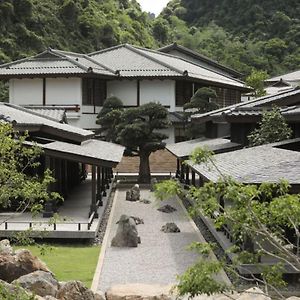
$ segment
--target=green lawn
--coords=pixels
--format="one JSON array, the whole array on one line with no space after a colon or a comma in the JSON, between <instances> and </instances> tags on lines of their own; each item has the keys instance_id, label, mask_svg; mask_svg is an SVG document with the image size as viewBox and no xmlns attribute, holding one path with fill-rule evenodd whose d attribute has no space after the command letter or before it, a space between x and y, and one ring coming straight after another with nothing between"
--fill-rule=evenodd
<instances>
[{"instance_id":1,"label":"green lawn","mask_svg":"<svg viewBox=\"0 0 300 300\"><path fill-rule=\"evenodd\" d=\"M47 245L45 254L41 255L40 247L36 246L29 246L13 247L16 249L25 248L29 250L47 264L48 268L54 273L59 281L78 280L82 281L86 286L90 288L91 286L99 255L100 250L100 246L71 245L60 245L56 244L54 245Z\"/></svg>"}]
</instances>

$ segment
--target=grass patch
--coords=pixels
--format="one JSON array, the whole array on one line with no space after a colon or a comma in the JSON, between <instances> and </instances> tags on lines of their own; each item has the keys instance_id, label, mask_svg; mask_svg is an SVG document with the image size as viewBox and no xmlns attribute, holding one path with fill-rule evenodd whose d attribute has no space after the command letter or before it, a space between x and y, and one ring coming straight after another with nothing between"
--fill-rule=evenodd
<instances>
[{"instance_id":1,"label":"grass patch","mask_svg":"<svg viewBox=\"0 0 300 300\"><path fill-rule=\"evenodd\" d=\"M41 254L41 248L35 245L31 246L17 246L13 248L18 249L24 248L30 250L32 254L38 257L45 262L51 271L55 274L57 279L60 281L79 280L83 282L86 286L90 288L91 286L99 255L100 250L100 246L71 245L66 245L51 244L45 245L46 249L45 253Z\"/></svg>"}]
</instances>

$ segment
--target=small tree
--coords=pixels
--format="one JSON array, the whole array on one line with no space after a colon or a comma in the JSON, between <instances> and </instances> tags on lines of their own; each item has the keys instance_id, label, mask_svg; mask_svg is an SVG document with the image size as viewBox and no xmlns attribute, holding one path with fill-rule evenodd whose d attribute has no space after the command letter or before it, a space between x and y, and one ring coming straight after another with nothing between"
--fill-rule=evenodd
<instances>
[{"instance_id":1,"label":"small tree","mask_svg":"<svg viewBox=\"0 0 300 300\"><path fill-rule=\"evenodd\" d=\"M162 141L168 137L166 135L158 131L169 127L168 112L161 104L151 102L136 108L131 108L123 112L120 123L117 127L117 141L126 147L129 152L139 156L140 160L139 171L139 182L144 183L150 183L151 177L149 159L151 153L165 148L165 143Z\"/></svg>"},{"instance_id":2,"label":"small tree","mask_svg":"<svg viewBox=\"0 0 300 300\"><path fill-rule=\"evenodd\" d=\"M200 256L198 262L179 277L178 291L181 297L188 294L192 297L203 294L225 293L233 290L242 291L238 283L228 286L216 279L216 275L223 269L234 278L238 280L242 279L253 284L258 283L264 287L265 294L272 293L283 299L279 289L287 285L282 276L284 264L300 273L300 235L299 231L300 221L300 206L299 195L292 195L288 194L290 187L288 183L283 180L277 183L263 183L259 185L246 185L235 181L221 173L209 150L199 148L192 153L190 160L197 164L208 164L207 168L215 168L220 176L218 181L205 183L203 187L190 187L188 193L183 189L178 181L171 180L160 183L155 186L156 197L161 200L177 195L191 199L193 206L189 209L193 217L202 214L214 220L215 228L220 229L224 226L230 231L231 237L235 242L235 246L227 250L227 253L235 254L235 259L229 263L226 258L215 261L209 259L210 251L216 246L211 243L193 243L191 248L199 252ZM255 264L260 272L259 276L253 274L249 277L244 277L238 273L237 268L249 263ZM278 262L272 266L260 265L260 260L263 255L271 256ZM251 247L254 242L256 247Z\"/></svg>"},{"instance_id":3,"label":"small tree","mask_svg":"<svg viewBox=\"0 0 300 300\"><path fill-rule=\"evenodd\" d=\"M203 134L204 129L201 125L190 122L190 117L194 114L205 113L213 110L219 108L215 100L217 97L216 91L210 88L204 87L199 89L198 89L189 102L184 105L185 116L187 124L187 133L188 138L196 138Z\"/></svg>"},{"instance_id":4,"label":"small tree","mask_svg":"<svg viewBox=\"0 0 300 300\"><path fill-rule=\"evenodd\" d=\"M246 78L246 84L251 87L253 88L255 97L260 97L266 95L266 92L264 88L264 81L268 78L268 74L264 71L260 71L253 69L250 75Z\"/></svg>"},{"instance_id":5,"label":"small tree","mask_svg":"<svg viewBox=\"0 0 300 300\"><path fill-rule=\"evenodd\" d=\"M38 158L42 153L41 149L36 146L25 147L24 143L28 137L28 134L22 135L12 129L11 124L0 122L0 206L6 208L10 207L13 201L18 201L18 206L17 211L20 212L30 209L32 213L36 213L42 210L44 202L53 199L57 199L61 197L56 193L48 193L48 185L54 181L50 171L48 170L40 177L37 175L32 175L39 165Z\"/></svg>"},{"instance_id":6,"label":"small tree","mask_svg":"<svg viewBox=\"0 0 300 300\"><path fill-rule=\"evenodd\" d=\"M256 146L265 144L269 143L278 142L290 138L292 134L292 131L281 114L280 112L280 108L274 107L271 111L267 111L263 113L261 122L259 124L259 128L254 130L248 137L249 142L251 146Z\"/></svg>"},{"instance_id":7,"label":"small tree","mask_svg":"<svg viewBox=\"0 0 300 300\"><path fill-rule=\"evenodd\" d=\"M97 119L96 123L102 126L99 130L99 131L103 136L105 140L111 142L115 142L117 138L117 126L120 122L123 111L123 104L121 100L119 98L115 97L110 97L104 101L103 106L97 117Z\"/></svg>"}]
</instances>

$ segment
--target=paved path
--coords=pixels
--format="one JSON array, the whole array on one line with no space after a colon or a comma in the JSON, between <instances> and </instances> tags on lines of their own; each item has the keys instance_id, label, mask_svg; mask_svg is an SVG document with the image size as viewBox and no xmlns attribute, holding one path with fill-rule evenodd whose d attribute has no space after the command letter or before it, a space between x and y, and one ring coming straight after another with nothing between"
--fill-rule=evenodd
<instances>
[{"instance_id":1,"label":"paved path","mask_svg":"<svg viewBox=\"0 0 300 300\"><path fill-rule=\"evenodd\" d=\"M171 200L161 203L154 200L153 194L146 190L141 191L142 199L149 199L153 203L147 204L125 201L125 190L117 190L114 204L98 265L98 269L94 279L93 288L105 291L111 286L117 284L135 283L156 284L167 285L176 283L176 276L182 273L197 260L198 255L186 249L188 245L194 241L204 241L204 239L195 226L190 220L183 206L176 200ZM111 240L115 234L117 227L116 223L122 214L139 217L143 219L145 224L137 227L139 235L141 238L141 244L136 248L114 248L110 247ZM160 231L161 227L168 222L175 222L182 231L179 233L164 233ZM168 214L157 211L158 206L170 204L178 210L174 213Z\"/></svg>"}]
</instances>

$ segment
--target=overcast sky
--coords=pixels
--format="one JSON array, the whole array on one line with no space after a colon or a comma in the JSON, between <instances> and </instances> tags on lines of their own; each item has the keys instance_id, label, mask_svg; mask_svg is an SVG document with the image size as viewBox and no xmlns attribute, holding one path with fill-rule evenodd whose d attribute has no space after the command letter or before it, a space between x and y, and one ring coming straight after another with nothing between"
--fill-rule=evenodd
<instances>
[{"instance_id":1,"label":"overcast sky","mask_svg":"<svg viewBox=\"0 0 300 300\"><path fill-rule=\"evenodd\" d=\"M156 17L158 15L167 4L170 0L137 0L140 4L143 10L147 12L150 12L155 13Z\"/></svg>"}]
</instances>

